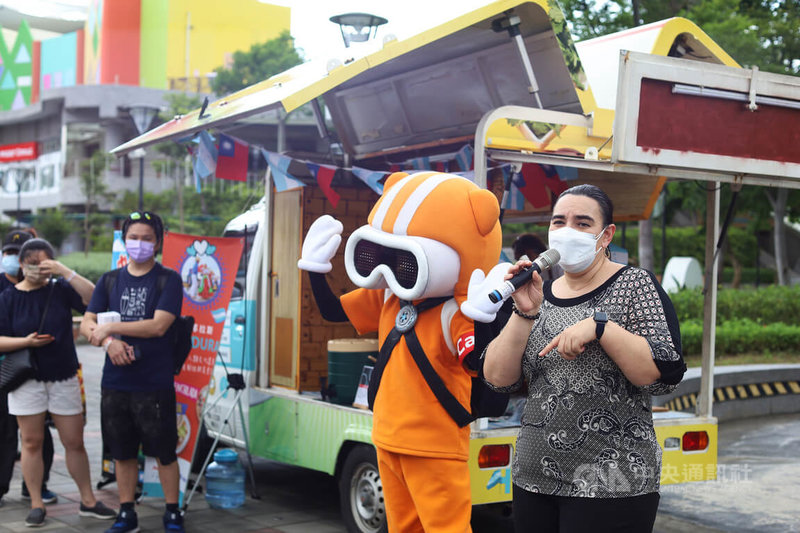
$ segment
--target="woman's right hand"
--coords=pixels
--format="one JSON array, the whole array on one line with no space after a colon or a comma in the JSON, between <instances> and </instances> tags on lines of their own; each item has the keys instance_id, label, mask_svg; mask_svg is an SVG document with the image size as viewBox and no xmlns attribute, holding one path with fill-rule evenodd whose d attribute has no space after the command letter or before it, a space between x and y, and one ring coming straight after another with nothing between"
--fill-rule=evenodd
<instances>
[{"instance_id":1,"label":"woman's right hand","mask_svg":"<svg viewBox=\"0 0 800 533\"><path fill-rule=\"evenodd\" d=\"M539 272L533 271L531 278L531 282L527 283L518 289L511 295L517 308L522 312L528 314L535 314L539 312L543 299L543 282ZM529 260L525 259L521 259L510 267L505 279L510 279L521 270L530 267L533 263Z\"/></svg>"},{"instance_id":2,"label":"woman's right hand","mask_svg":"<svg viewBox=\"0 0 800 533\"><path fill-rule=\"evenodd\" d=\"M32 348L36 348L44 346L54 341L54 336L49 334L45 334L39 335L36 331L26 336L27 345Z\"/></svg>"},{"instance_id":3,"label":"woman's right hand","mask_svg":"<svg viewBox=\"0 0 800 533\"><path fill-rule=\"evenodd\" d=\"M107 353L112 363L117 366L121 366L128 365L134 362L135 358L132 346L119 339L114 339L108 346Z\"/></svg>"}]
</instances>

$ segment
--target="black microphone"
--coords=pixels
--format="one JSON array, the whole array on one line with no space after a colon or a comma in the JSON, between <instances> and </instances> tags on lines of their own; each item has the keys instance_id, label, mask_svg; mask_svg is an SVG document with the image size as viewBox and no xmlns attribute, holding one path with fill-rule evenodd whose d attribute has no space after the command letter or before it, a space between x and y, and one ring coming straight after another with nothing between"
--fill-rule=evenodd
<instances>
[{"instance_id":1,"label":"black microphone","mask_svg":"<svg viewBox=\"0 0 800 533\"><path fill-rule=\"evenodd\" d=\"M503 284L488 295L489 299L494 303L504 300L515 291L530 281L532 272L535 271L541 273L549 269L554 265L558 263L560 259L560 253L555 249L548 249L537 257L530 267L521 270L510 279L503 282Z\"/></svg>"}]
</instances>

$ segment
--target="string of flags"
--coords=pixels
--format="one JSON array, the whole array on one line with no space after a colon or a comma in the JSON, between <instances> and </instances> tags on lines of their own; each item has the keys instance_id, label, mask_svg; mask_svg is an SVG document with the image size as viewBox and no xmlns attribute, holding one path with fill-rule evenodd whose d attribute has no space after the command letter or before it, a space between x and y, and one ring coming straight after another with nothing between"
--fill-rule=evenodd
<instances>
[{"instance_id":1,"label":"string of flags","mask_svg":"<svg viewBox=\"0 0 800 533\"><path fill-rule=\"evenodd\" d=\"M335 209L341 197L332 185L337 172L348 172L365 184L379 196L383 193L382 179L394 172L431 170L456 174L474 180L474 151L470 145L465 145L455 153L413 158L403 162L391 164L389 171L380 171L354 166L346 168L300 160L259 147L260 153L268 165L275 188L279 192L303 187L307 184L295 176L288 170L293 162L302 164L314 178L328 200ZM577 168L527 163L517 167L508 163L500 163L488 170L500 168L504 177L505 191L501 205L503 209L523 210L526 199L534 208L550 206L551 193L557 195L568 188L567 182L577 179ZM207 131L201 131L195 137L180 139L191 143L186 147L193 156L193 167L196 191L200 194L202 182L213 174L220 179L245 182L247 178L248 160L250 148L248 143L235 137L220 133L217 140Z\"/></svg>"}]
</instances>

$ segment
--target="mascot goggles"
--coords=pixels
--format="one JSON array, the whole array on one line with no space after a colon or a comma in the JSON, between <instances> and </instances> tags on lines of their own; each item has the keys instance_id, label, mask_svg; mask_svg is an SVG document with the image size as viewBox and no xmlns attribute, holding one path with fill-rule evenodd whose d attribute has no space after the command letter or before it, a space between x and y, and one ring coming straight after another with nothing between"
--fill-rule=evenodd
<instances>
[{"instance_id":1,"label":"mascot goggles","mask_svg":"<svg viewBox=\"0 0 800 533\"><path fill-rule=\"evenodd\" d=\"M394 273L396 281L405 289L413 288L418 278L418 264L414 255L411 251L387 247L367 240L361 240L355 245L354 256L354 266L359 275L367 277L373 272L378 265L386 265Z\"/></svg>"},{"instance_id":2,"label":"mascot goggles","mask_svg":"<svg viewBox=\"0 0 800 533\"><path fill-rule=\"evenodd\" d=\"M427 238L392 234L381 231L369 226L362 226L351 235L347 242L345 252L345 265L349 278L359 287L375 289L388 289L399 298L409 301L429 297L451 295L458 276L460 263L457 253L446 245ZM436 268L432 273L429 266L435 258ZM456 268L446 268L445 264Z\"/></svg>"}]
</instances>

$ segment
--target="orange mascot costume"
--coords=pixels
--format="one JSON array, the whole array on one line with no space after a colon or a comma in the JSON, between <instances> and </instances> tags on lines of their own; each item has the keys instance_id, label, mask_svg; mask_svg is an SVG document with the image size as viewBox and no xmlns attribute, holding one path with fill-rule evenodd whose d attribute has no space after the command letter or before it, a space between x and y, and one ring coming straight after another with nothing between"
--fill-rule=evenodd
<instances>
[{"instance_id":1,"label":"orange mascot costume","mask_svg":"<svg viewBox=\"0 0 800 533\"><path fill-rule=\"evenodd\" d=\"M370 384L370 399L374 414L372 431L384 493L389 530L393 532L470 532L471 498L468 465L469 419L457 422L442 402L442 391L434 391L422 372L426 360L452 398L469 410L472 376L462 363L474 348L474 319L490 321L499 305L489 307L488 292L481 286L483 299L477 305L470 305L474 288L497 263L502 245L497 197L461 176L431 172L392 174L386 181L384 191L368 217L368 223L351 233L345 248L345 265L349 277L359 288L340 297L341 309L360 334L377 331L381 350ZM330 261L341 241L342 224L326 214L310 226L298 267L320 275L331 270ZM318 280L312 273L312 285L319 305ZM498 281L507 270L507 264L496 270Z\"/></svg>"}]
</instances>

